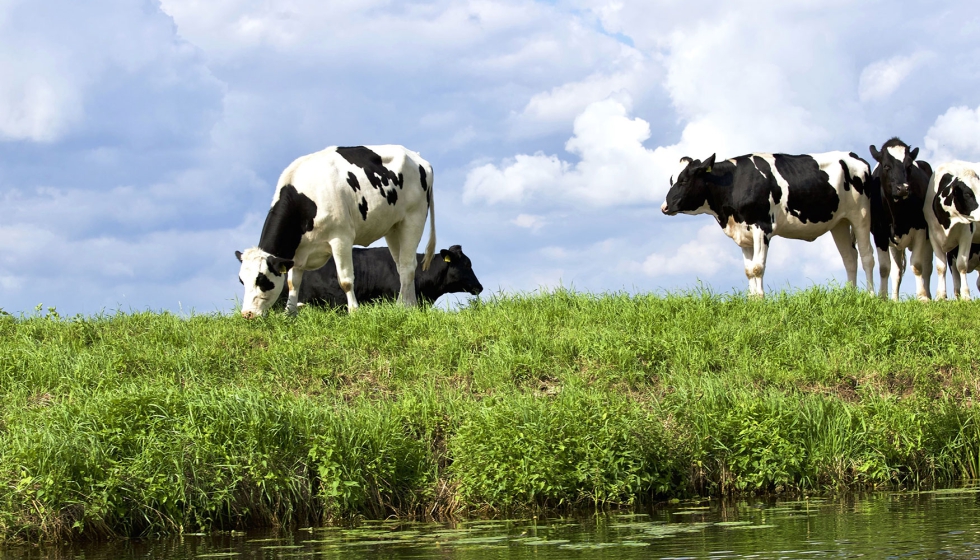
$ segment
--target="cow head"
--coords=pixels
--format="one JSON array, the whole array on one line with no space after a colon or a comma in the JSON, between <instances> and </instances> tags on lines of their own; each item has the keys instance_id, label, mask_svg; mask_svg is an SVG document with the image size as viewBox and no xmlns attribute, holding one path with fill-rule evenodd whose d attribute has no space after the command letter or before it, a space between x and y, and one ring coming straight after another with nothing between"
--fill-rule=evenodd
<instances>
[{"instance_id":1,"label":"cow head","mask_svg":"<svg viewBox=\"0 0 980 560\"><path fill-rule=\"evenodd\" d=\"M288 270L294 265L292 260L280 258L254 247L242 252L236 251L236 256L241 263L239 278L245 289L241 312L243 317L250 319L262 315L270 308L281 293Z\"/></svg>"},{"instance_id":2,"label":"cow head","mask_svg":"<svg viewBox=\"0 0 980 560\"><path fill-rule=\"evenodd\" d=\"M879 152L874 145L870 145L870 152L879 165L877 172L881 182L882 189L886 196L894 200L901 200L907 198L910 192L909 181L912 166L918 154L918 147L910 151L909 146L896 137L891 139L884 144Z\"/></svg>"},{"instance_id":3,"label":"cow head","mask_svg":"<svg viewBox=\"0 0 980 560\"><path fill-rule=\"evenodd\" d=\"M446 264L447 269L444 280L446 293L452 293L467 292L473 295L478 295L483 291L483 287L473 271L470 259L462 251L460 245L453 245L448 250L444 249L440 251L440 257Z\"/></svg>"},{"instance_id":4,"label":"cow head","mask_svg":"<svg viewBox=\"0 0 980 560\"><path fill-rule=\"evenodd\" d=\"M705 179L715 162L716 154L713 154L703 162L686 157L680 160L680 169L671 180L671 185L661 209L665 215L674 215L678 213L697 214L707 211L708 192Z\"/></svg>"}]
</instances>

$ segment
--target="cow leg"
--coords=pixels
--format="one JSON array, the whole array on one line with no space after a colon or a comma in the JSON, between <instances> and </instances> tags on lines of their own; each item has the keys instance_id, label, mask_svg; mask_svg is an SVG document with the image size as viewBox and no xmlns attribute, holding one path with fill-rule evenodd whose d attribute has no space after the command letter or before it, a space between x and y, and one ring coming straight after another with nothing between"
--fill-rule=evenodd
<instances>
[{"instance_id":1,"label":"cow leg","mask_svg":"<svg viewBox=\"0 0 980 560\"><path fill-rule=\"evenodd\" d=\"M857 249L860 255L862 267L866 274L867 290L871 295L875 295L874 282L874 250L871 242L870 225L866 226L851 224L853 239L857 244Z\"/></svg>"},{"instance_id":2,"label":"cow leg","mask_svg":"<svg viewBox=\"0 0 980 560\"><path fill-rule=\"evenodd\" d=\"M352 243L346 239L334 238L329 241L337 271L338 284L345 294L347 298L349 312L353 312L359 307L354 292L354 276L352 252Z\"/></svg>"},{"instance_id":3,"label":"cow leg","mask_svg":"<svg viewBox=\"0 0 980 560\"><path fill-rule=\"evenodd\" d=\"M753 246L748 248L742 247L745 271L749 284L749 296L754 297L764 297L763 281L769 240L762 229L755 226L751 226L751 230L753 241Z\"/></svg>"},{"instance_id":4,"label":"cow leg","mask_svg":"<svg viewBox=\"0 0 980 560\"><path fill-rule=\"evenodd\" d=\"M888 296L889 279L892 271L892 266L890 252L876 247L877 256L879 267L879 272L880 286L879 295L882 299L886 299Z\"/></svg>"},{"instance_id":5,"label":"cow leg","mask_svg":"<svg viewBox=\"0 0 980 560\"><path fill-rule=\"evenodd\" d=\"M906 258L904 249L900 249L897 247L889 247L889 256L891 272L891 299L896 302L899 298L901 281L906 270Z\"/></svg>"},{"instance_id":6,"label":"cow leg","mask_svg":"<svg viewBox=\"0 0 980 560\"><path fill-rule=\"evenodd\" d=\"M947 268L947 255L933 235L930 235L930 242L932 246L934 257L936 276L937 274L937 288L935 300L943 300L947 299L946 282L945 276Z\"/></svg>"},{"instance_id":7,"label":"cow leg","mask_svg":"<svg viewBox=\"0 0 980 560\"><path fill-rule=\"evenodd\" d=\"M960 289L956 291L960 299L967 301L971 300L971 296L967 277L968 273L969 256L973 235L973 224L968 228L963 226L959 242L958 253L956 260L955 271L950 271L954 278L958 275L960 282Z\"/></svg>"},{"instance_id":8,"label":"cow leg","mask_svg":"<svg viewBox=\"0 0 980 560\"><path fill-rule=\"evenodd\" d=\"M756 285L754 273L754 249L750 248L742 247L744 266L745 273L748 281L748 293L749 297L754 297L757 295L756 290Z\"/></svg>"},{"instance_id":9,"label":"cow leg","mask_svg":"<svg viewBox=\"0 0 980 560\"><path fill-rule=\"evenodd\" d=\"M415 274L418 264L416 253L424 228L424 222L419 226L414 226L404 221L394 227L386 236L390 248L398 270L400 282L399 301L407 307L417 307L417 298L415 288ZM393 248L397 246L397 251Z\"/></svg>"},{"instance_id":10,"label":"cow leg","mask_svg":"<svg viewBox=\"0 0 980 560\"><path fill-rule=\"evenodd\" d=\"M847 284L856 288L857 255L858 256L851 233L851 225L846 221L841 221L830 230L835 243L842 258L847 276Z\"/></svg>"},{"instance_id":11,"label":"cow leg","mask_svg":"<svg viewBox=\"0 0 980 560\"><path fill-rule=\"evenodd\" d=\"M916 296L919 301L927 301L931 299L930 288L930 280L932 269L932 251L925 232L920 233L922 234L917 234L912 245L911 258L912 270L916 280Z\"/></svg>"},{"instance_id":12,"label":"cow leg","mask_svg":"<svg viewBox=\"0 0 980 560\"><path fill-rule=\"evenodd\" d=\"M293 266L288 272L287 277L288 294L285 314L290 315L297 315L299 289L302 279L304 271Z\"/></svg>"}]
</instances>

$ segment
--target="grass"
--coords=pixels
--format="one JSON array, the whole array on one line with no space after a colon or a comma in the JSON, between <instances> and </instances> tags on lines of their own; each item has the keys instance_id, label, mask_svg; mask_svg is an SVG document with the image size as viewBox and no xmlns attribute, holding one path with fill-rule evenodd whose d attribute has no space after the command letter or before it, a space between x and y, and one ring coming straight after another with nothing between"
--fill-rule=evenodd
<instances>
[{"instance_id":1,"label":"grass","mask_svg":"<svg viewBox=\"0 0 980 560\"><path fill-rule=\"evenodd\" d=\"M851 290L814 289L757 300L699 292L666 295L582 294L565 291L499 297L452 312L405 310L393 305L366 307L354 315L306 308L294 319L276 314L253 322L235 316L141 313L62 318L53 311L22 317L0 316L0 539L64 539L316 523L336 518L493 513L523 509L631 505L677 496L842 489L860 486L935 484L980 477L980 411L973 405L980 388L976 348L980 333L980 307L966 302L885 302Z\"/></svg>"}]
</instances>

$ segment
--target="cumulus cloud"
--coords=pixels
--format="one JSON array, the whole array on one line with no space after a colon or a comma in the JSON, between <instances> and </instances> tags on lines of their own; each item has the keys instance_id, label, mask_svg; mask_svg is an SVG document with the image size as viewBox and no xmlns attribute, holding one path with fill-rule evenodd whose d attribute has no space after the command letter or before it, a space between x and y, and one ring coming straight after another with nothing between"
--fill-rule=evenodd
<instances>
[{"instance_id":1,"label":"cumulus cloud","mask_svg":"<svg viewBox=\"0 0 980 560\"><path fill-rule=\"evenodd\" d=\"M607 207L642 202L649 203L661 199L669 186L667 179L679 159L674 150L648 150L642 143L650 137L650 125L641 118L630 118L627 107L629 100L608 99L590 105L575 119L573 136L565 143L566 150L580 159L574 164L540 152L532 155L520 154L500 164L485 164L470 170L464 185L464 201L471 203L483 201L493 204L502 203L518 204L530 199L546 199L552 204L573 204L585 202L598 207Z\"/></svg>"},{"instance_id":2,"label":"cumulus cloud","mask_svg":"<svg viewBox=\"0 0 980 560\"><path fill-rule=\"evenodd\" d=\"M860 101L865 102L885 98L891 95L919 65L931 57L929 53L920 52L909 56L898 56L875 62L865 67L861 74L858 88Z\"/></svg>"},{"instance_id":3,"label":"cumulus cloud","mask_svg":"<svg viewBox=\"0 0 980 560\"><path fill-rule=\"evenodd\" d=\"M724 268L737 269L736 265L741 265L740 250L721 230L715 222L699 229L694 239L680 245L675 249L649 254L640 267L644 274L655 277L684 274L694 277L711 277Z\"/></svg>"},{"instance_id":4,"label":"cumulus cloud","mask_svg":"<svg viewBox=\"0 0 980 560\"><path fill-rule=\"evenodd\" d=\"M927 132L924 140L925 156L940 161L959 159L971 161L980 161L980 107L974 110L964 106L950 108L943 114L938 117L933 125Z\"/></svg>"}]
</instances>

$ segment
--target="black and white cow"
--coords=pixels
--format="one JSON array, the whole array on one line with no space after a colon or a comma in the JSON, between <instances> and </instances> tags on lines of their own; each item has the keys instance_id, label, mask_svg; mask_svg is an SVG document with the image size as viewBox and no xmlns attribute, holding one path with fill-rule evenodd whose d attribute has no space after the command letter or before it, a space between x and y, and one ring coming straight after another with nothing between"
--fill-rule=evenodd
<instances>
[{"instance_id":1,"label":"black and white cow","mask_svg":"<svg viewBox=\"0 0 980 560\"><path fill-rule=\"evenodd\" d=\"M950 273L960 278L954 280L954 291L961 299L970 300L970 292L967 278L970 250L980 217L980 175L980 164L960 161L955 161L941 164L933 174L926 192L924 207L930 240L935 258L937 277L936 299L947 299L946 282L947 254L955 248L957 252L955 259L955 270Z\"/></svg>"},{"instance_id":2,"label":"black and white cow","mask_svg":"<svg viewBox=\"0 0 980 560\"><path fill-rule=\"evenodd\" d=\"M416 254L418 265L415 276L415 290L418 300L431 304L446 293L468 293L479 296L483 289L473 270L469 257L464 254L458 244L442 250L427 270L422 270L423 254ZM365 248L354 248L352 254L354 275L357 280L355 284L355 293L358 303L363 304L385 299L393 299L399 295L400 283L395 263L389 250L385 247ZM329 260L323 267L306 273L299 291L299 303L335 307L346 305L346 295L339 285L336 268ZM284 304L289 291L284 286L280 299Z\"/></svg>"},{"instance_id":3,"label":"black and white cow","mask_svg":"<svg viewBox=\"0 0 980 560\"><path fill-rule=\"evenodd\" d=\"M928 228L923 210L925 196L933 168L926 162L917 159L918 148L910 150L909 146L896 137L883 144L880 152L871 144L870 151L877 164L872 172L871 187L868 192L872 202L872 234L877 251L881 283L880 292L882 297L887 297L888 277L891 276L891 299L898 300L901 281L906 267L905 251L910 249L912 269L916 280L916 297L921 300L930 300L930 277L932 269L932 251L928 235Z\"/></svg>"},{"instance_id":4,"label":"black and white cow","mask_svg":"<svg viewBox=\"0 0 980 560\"><path fill-rule=\"evenodd\" d=\"M672 181L661 211L666 215L707 213L715 217L726 234L742 248L746 275L749 280L750 295L763 296L763 278L769 241L775 236L811 241L830 231L844 262L849 284L856 285L857 258L859 250L869 289L874 294L874 256L870 239L870 200L866 191L870 176L869 165L854 153L830 152L821 154L797 155L754 153L716 162L715 154L704 161L682 158L680 171Z\"/></svg>"},{"instance_id":5,"label":"black and white cow","mask_svg":"<svg viewBox=\"0 0 980 560\"><path fill-rule=\"evenodd\" d=\"M353 311L358 305L354 290L353 245L367 245L384 236L397 268L400 281L399 300L409 307L417 304L414 283L417 248L422 236L427 214L430 219L430 233L422 267L428 269L435 250L435 221L431 165L415 153L401 146L333 147L296 159L282 173L257 246L235 254L241 262L239 279L246 286L241 315L248 318L265 313L278 297L286 280L289 289L286 312L295 314L304 271L320 268L333 255L340 285L346 296L348 309Z\"/></svg>"}]
</instances>

